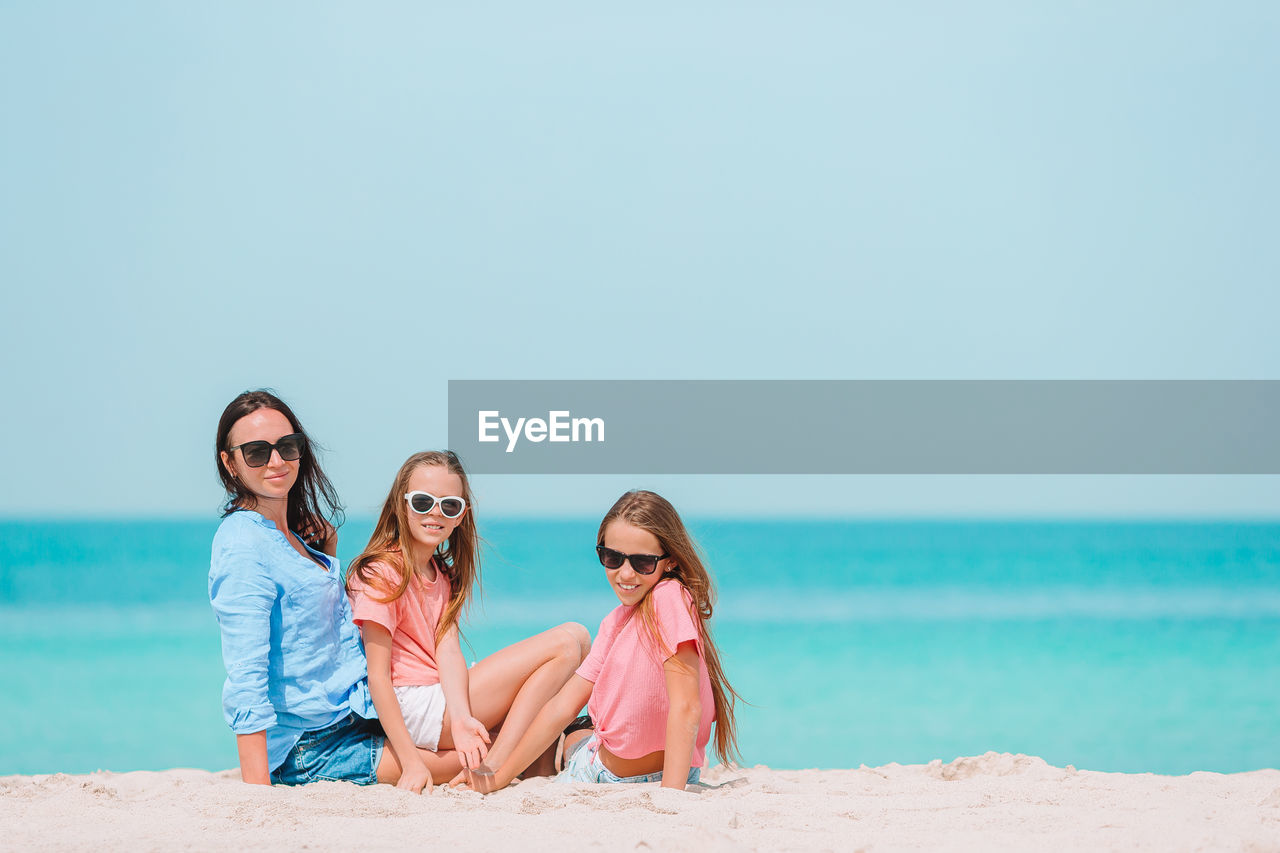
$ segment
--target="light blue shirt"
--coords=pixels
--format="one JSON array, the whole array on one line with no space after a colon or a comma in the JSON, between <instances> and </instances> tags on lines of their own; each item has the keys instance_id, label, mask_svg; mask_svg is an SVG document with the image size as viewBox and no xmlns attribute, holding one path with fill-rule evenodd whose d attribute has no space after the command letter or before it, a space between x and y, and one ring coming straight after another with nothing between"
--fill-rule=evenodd
<instances>
[{"instance_id":1,"label":"light blue shirt","mask_svg":"<svg viewBox=\"0 0 1280 853\"><path fill-rule=\"evenodd\" d=\"M273 770L280 766L303 733L331 726L351 712L365 718L377 718L367 684L367 664L336 559L310 549L330 570L299 554L273 523L255 511L239 510L224 518L214 538L209 579L209 597L219 624L227 678L223 691L224 716L233 733L244 734L266 731L269 766Z\"/></svg>"}]
</instances>

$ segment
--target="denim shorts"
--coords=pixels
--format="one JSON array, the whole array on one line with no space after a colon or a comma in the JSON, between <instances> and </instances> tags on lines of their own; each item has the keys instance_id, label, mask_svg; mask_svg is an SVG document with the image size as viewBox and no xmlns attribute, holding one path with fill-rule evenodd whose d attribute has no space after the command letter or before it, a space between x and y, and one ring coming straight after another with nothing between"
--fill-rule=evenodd
<instances>
[{"instance_id":1,"label":"denim shorts","mask_svg":"<svg viewBox=\"0 0 1280 853\"><path fill-rule=\"evenodd\" d=\"M653 773L628 777L618 777L604 766L599 757L599 743L596 735L592 734L575 745L566 761L565 768L553 781L558 783L577 782L600 783L641 783L661 781L663 775L661 771ZM687 779L687 784L697 784L700 779L700 768L691 766Z\"/></svg>"},{"instance_id":2,"label":"denim shorts","mask_svg":"<svg viewBox=\"0 0 1280 853\"><path fill-rule=\"evenodd\" d=\"M298 785L321 781L346 781L361 785L377 784L377 769L383 752L385 737L381 726L377 720L367 720L349 713L345 718L326 728L304 733L282 764L270 774L273 784Z\"/></svg>"}]
</instances>

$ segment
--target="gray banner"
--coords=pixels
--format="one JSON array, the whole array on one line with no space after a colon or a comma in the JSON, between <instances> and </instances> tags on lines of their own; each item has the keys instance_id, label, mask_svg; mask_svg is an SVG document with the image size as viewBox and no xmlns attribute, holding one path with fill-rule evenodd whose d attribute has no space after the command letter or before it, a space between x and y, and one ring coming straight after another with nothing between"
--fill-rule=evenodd
<instances>
[{"instance_id":1,"label":"gray banner","mask_svg":"<svg viewBox=\"0 0 1280 853\"><path fill-rule=\"evenodd\" d=\"M453 380L449 382L449 442L473 474L1276 474L1280 472L1280 381L755 381L559 381Z\"/></svg>"}]
</instances>

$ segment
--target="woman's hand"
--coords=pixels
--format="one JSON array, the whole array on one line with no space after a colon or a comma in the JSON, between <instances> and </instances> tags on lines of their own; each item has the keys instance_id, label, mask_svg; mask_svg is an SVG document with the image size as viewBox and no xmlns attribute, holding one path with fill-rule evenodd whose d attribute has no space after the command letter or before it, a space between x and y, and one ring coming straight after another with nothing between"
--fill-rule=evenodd
<instances>
[{"instance_id":1,"label":"woman's hand","mask_svg":"<svg viewBox=\"0 0 1280 853\"><path fill-rule=\"evenodd\" d=\"M318 545L318 550L330 556L336 556L337 550L337 530L325 520L321 519L321 529L315 533Z\"/></svg>"},{"instance_id":2,"label":"woman's hand","mask_svg":"<svg viewBox=\"0 0 1280 853\"><path fill-rule=\"evenodd\" d=\"M478 768L487 756L490 737L485 726L478 720L468 715L452 721L451 730L453 746L461 760L464 768Z\"/></svg>"},{"instance_id":3,"label":"woman's hand","mask_svg":"<svg viewBox=\"0 0 1280 853\"><path fill-rule=\"evenodd\" d=\"M271 785L265 731L254 733L237 735L237 745L243 781L250 784Z\"/></svg>"},{"instance_id":4,"label":"woman's hand","mask_svg":"<svg viewBox=\"0 0 1280 853\"><path fill-rule=\"evenodd\" d=\"M430 771L422 760L415 754L406 763L395 787L417 793L421 793L425 787L428 793L432 790L433 780Z\"/></svg>"}]
</instances>

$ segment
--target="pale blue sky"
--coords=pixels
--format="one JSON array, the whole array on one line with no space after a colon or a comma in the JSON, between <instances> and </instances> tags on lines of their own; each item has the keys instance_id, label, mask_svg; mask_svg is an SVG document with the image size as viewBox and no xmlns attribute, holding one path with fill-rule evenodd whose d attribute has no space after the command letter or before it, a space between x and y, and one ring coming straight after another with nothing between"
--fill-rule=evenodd
<instances>
[{"instance_id":1,"label":"pale blue sky","mask_svg":"<svg viewBox=\"0 0 1280 853\"><path fill-rule=\"evenodd\" d=\"M1279 116L1270 106L1280 71L1280 7L1272 3L1012 3L430 4L5 2L0 7L0 270L5 299L2 515L210 514L218 502L210 445L220 408L244 387L276 387L330 451L326 466L355 514L373 510L403 456L444 443L448 378L1280 378ZM484 478L476 485L489 512L599 514L626 485L657 486L690 512L757 512L759 490L795 495L789 510L830 514L1280 514L1278 478Z\"/></svg>"}]
</instances>

